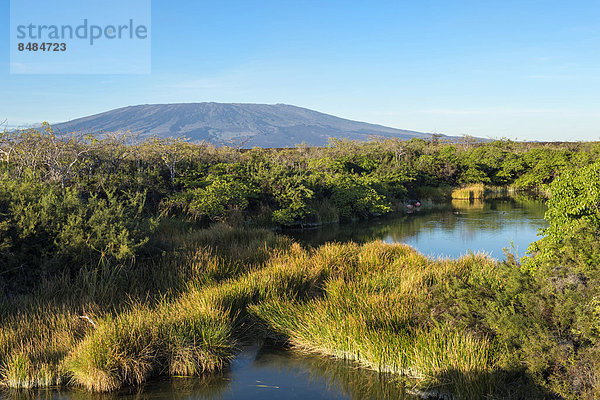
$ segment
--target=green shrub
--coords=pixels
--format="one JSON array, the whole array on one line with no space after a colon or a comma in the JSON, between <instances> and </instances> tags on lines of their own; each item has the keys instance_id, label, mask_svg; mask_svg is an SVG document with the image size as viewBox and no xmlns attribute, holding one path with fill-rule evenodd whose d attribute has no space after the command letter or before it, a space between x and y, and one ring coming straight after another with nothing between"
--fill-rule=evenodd
<instances>
[{"instance_id":1,"label":"green shrub","mask_svg":"<svg viewBox=\"0 0 600 400\"><path fill-rule=\"evenodd\" d=\"M81 265L97 264L100 260L122 262L130 261L147 241L155 226L155 219L147 217L144 210L145 192L118 194L114 191L106 191L91 195L86 198L71 188L61 189L51 185L38 182L32 178L16 180L4 176L0 183L0 208L3 220L0 224L0 255L4 264L3 278L8 279L29 276L31 282L39 279L42 275L76 271Z\"/></svg>"}]
</instances>

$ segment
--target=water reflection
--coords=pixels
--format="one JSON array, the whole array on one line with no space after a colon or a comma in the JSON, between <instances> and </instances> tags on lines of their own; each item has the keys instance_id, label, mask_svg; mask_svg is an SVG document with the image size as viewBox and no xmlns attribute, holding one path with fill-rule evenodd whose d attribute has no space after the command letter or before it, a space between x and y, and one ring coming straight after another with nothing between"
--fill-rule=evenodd
<instances>
[{"instance_id":1,"label":"water reflection","mask_svg":"<svg viewBox=\"0 0 600 400\"><path fill-rule=\"evenodd\" d=\"M518 256L524 256L528 245L537 239L538 231L547 225L543 219L546 208L542 202L524 197L515 197L480 201L456 200L444 205L424 205L420 210L407 214L365 222L325 226L319 229L310 231L288 231L287 234L305 243L316 245L331 241L353 241L361 243L373 240L382 240L389 243L407 243L427 255L434 257L457 257L470 252L483 251L496 258L502 258L504 248L517 252Z\"/></svg>"},{"instance_id":2,"label":"water reflection","mask_svg":"<svg viewBox=\"0 0 600 400\"><path fill-rule=\"evenodd\" d=\"M328 398L361 399L401 399L412 400L417 398L407 394L402 385L395 376L379 373L361 368L356 364L326 357L289 351L269 349L264 357L259 358L258 366L263 363L270 368L276 365L278 369L292 375L302 371L302 380L310 382L309 385L319 386L325 384L328 393L332 394L337 393L336 397L324 397ZM297 398L324 398L315 393L315 397L306 397L300 396Z\"/></svg>"},{"instance_id":3,"label":"water reflection","mask_svg":"<svg viewBox=\"0 0 600 400\"><path fill-rule=\"evenodd\" d=\"M246 347L233 362L230 369L222 374L207 378L177 378L151 381L138 389L132 389L110 394L93 394L78 390L60 391L56 390L24 391L10 391L3 393L7 399L18 400L82 400L87 399L100 400L209 399L303 399L386 399L415 400L416 398L405 393L402 385L390 376L359 368L354 364L332 358L300 353L292 350L286 350L270 345Z\"/></svg>"}]
</instances>

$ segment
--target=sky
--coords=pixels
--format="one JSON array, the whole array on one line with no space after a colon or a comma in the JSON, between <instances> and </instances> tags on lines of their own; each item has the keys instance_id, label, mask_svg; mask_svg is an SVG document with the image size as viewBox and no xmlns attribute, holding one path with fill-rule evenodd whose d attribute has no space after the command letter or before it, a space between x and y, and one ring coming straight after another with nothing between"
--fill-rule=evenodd
<instances>
[{"instance_id":1,"label":"sky","mask_svg":"<svg viewBox=\"0 0 600 400\"><path fill-rule=\"evenodd\" d=\"M394 1L316 1L310 0L248 1L203 1L151 0L151 71L146 74L10 74L9 0L0 0L1 31L0 52L0 121L6 120L6 126L17 126L44 121L60 122L129 105L186 102L287 103L350 119L423 132L523 140L600 140L600 1Z\"/></svg>"}]
</instances>

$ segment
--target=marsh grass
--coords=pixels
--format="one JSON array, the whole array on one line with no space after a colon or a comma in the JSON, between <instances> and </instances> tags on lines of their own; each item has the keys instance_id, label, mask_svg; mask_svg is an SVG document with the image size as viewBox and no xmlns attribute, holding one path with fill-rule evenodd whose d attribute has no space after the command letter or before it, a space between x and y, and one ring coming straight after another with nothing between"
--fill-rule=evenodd
<instances>
[{"instance_id":1,"label":"marsh grass","mask_svg":"<svg viewBox=\"0 0 600 400\"><path fill-rule=\"evenodd\" d=\"M246 231L222 225L200 230L185 222L167 220L159 227L160 233L152 245L164 248L162 256L146 259L139 257L135 263L116 265L103 264L81 268L75 276L62 275L45 282L30 295L3 299L0 308L0 384L12 388L47 387L71 382L98 391L114 390L124 385L141 383L150 376L163 374L180 375L200 375L221 369L229 361L235 342L231 335L231 315L238 312L195 303L182 310L187 297L181 295L197 288L216 286L221 280L229 280L261 266L275 250L289 245L289 239L276 236L265 230Z\"/></svg>"},{"instance_id":2,"label":"marsh grass","mask_svg":"<svg viewBox=\"0 0 600 400\"><path fill-rule=\"evenodd\" d=\"M28 388L54 386L64 383L66 376L60 365L61 361L76 342L90 330L90 326L76 315L65 310L51 310L38 307L10 316L5 315L0 326L0 385L16 388Z\"/></svg>"},{"instance_id":3,"label":"marsh grass","mask_svg":"<svg viewBox=\"0 0 600 400\"><path fill-rule=\"evenodd\" d=\"M455 329L452 325L430 317L436 311L436 300L431 298L436 286L446 285L448 276L466 276L472 268L492 263L483 257L477 256L452 262L443 260L433 263L405 245L390 245L374 242L361 246L346 244L328 245L318 249L312 256L313 268L321 268L327 278L323 285L323 296L306 301L274 299L250 306L250 310L271 329L285 337L296 347L304 350L355 361L371 369L382 372L391 372L419 379L422 385L437 385L455 393L468 393L474 391L480 394L487 394L489 387L498 382L486 383L473 390L473 379L467 378L492 371L494 363L491 342L485 335ZM456 374L457 379L445 379Z\"/></svg>"},{"instance_id":4,"label":"marsh grass","mask_svg":"<svg viewBox=\"0 0 600 400\"><path fill-rule=\"evenodd\" d=\"M73 350L65 360L65 367L72 375L74 382L94 391L111 391L126 385L137 385L147 380L150 376L163 374L172 375L197 376L221 370L230 359L233 347L228 320L225 314L216 310L199 307L193 310L187 309L183 312L178 312L176 305L164 304L154 310L141 305L115 317L106 317L95 330L85 337Z\"/></svg>"},{"instance_id":5,"label":"marsh grass","mask_svg":"<svg viewBox=\"0 0 600 400\"><path fill-rule=\"evenodd\" d=\"M488 191L485 185L480 183L481 184L474 184L466 186L453 190L451 195L452 199L463 200L469 200L484 199L486 194Z\"/></svg>"},{"instance_id":6,"label":"marsh grass","mask_svg":"<svg viewBox=\"0 0 600 400\"><path fill-rule=\"evenodd\" d=\"M218 371L228 364L236 348L236 337L233 333L236 329L239 336L249 331L246 307L268 299L286 296L297 296L308 291L315 284L315 280L301 262L303 250L296 244L290 250L273 254L274 259L261 269L214 284L207 285L202 282L190 282L186 291L174 300L162 302L154 308L144 305L133 305L132 309L115 317L109 316L103 319L95 330L86 336L66 358L65 367L76 383L94 391L110 391L118 389L125 385L138 385L154 375L197 376ZM298 255L295 263L287 264L282 263L292 253Z\"/></svg>"},{"instance_id":7,"label":"marsh grass","mask_svg":"<svg viewBox=\"0 0 600 400\"><path fill-rule=\"evenodd\" d=\"M0 310L3 316L0 327L0 382L6 387L21 388L73 385L99 392L113 391L129 385L139 385L154 376L209 376L226 367L238 349L241 340L272 336L285 340L301 350L355 361L367 369L409 377L417 382L417 388L435 389L459 398L478 398L502 391L503 376L499 371L499 348L490 328L481 329L482 319L473 313L490 299L486 288L501 285L503 277L497 272L496 263L481 255L472 255L455 260L430 260L406 245L372 242L361 245L354 243L329 243L316 248L306 248L267 231L234 229L221 225L201 230L177 222L159 227L162 236L152 244L166 249L159 259L139 259L114 271L89 270L72 278L84 287L73 296L66 276L37 290L40 297L5 300ZM110 282L118 282L111 292Z\"/></svg>"}]
</instances>

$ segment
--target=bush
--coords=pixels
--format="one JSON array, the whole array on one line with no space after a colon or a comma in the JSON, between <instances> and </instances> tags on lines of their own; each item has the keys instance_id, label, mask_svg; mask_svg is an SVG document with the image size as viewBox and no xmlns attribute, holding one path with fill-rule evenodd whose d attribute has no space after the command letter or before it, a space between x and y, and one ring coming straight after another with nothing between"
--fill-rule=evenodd
<instances>
[{"instance_id":1,"label":"bush","mask_svg":"<svg viewBox=\"0 0 600 400\"><path fill-rule=\"evenodd\" d=\"M84 198L72 188L61 189L32 179L14 180L4 176L0 183L0 211L2 218L0 225L0 260L3 266L2 277L6 280L18 279L23 284L30 284L44 276L60 273L73 273L79 267L104 261L128 262L148 240L157 220L144 216L145 192L131 194L125 193L118 195L114 190L97 193Z\"/></svg>"},{"instance_id":2,"label":"bush","mask_svg":"<svg viewBox=\"0 0 600 400\"><path fill-rule=\"evenodd\" d=\"M348 220L354 216L368 216L374 214L384 214L392 211L391 206L388 200L367 184L363 183L358 180L351 177L341 177L343 178L332 180L331 186L333 186L331 199L338 209L340 217Z\"/></svg>"},{"instance_id":3,"label":"bush","mask_svg":"<svg viewBox=\"0 0 600 400\"><path fill-rule=\"evenodd\" d=\"M532 256L525 261L525 270L530 272L537 282L539 289L528 305L536 314L537 327L530 334L531 339L524 344L525 360L529 363L531 371L545 381L557 392L567 398L597 398L600 394L600 366L596 359L600 345L600 320L598 310L600 295L600 246L597 240L600 230L600 161L586 167L567 170L547 187L550 194L546 216L549 226L544 231L544 237L530 246Z\"/></svg>"}]
</instances>

